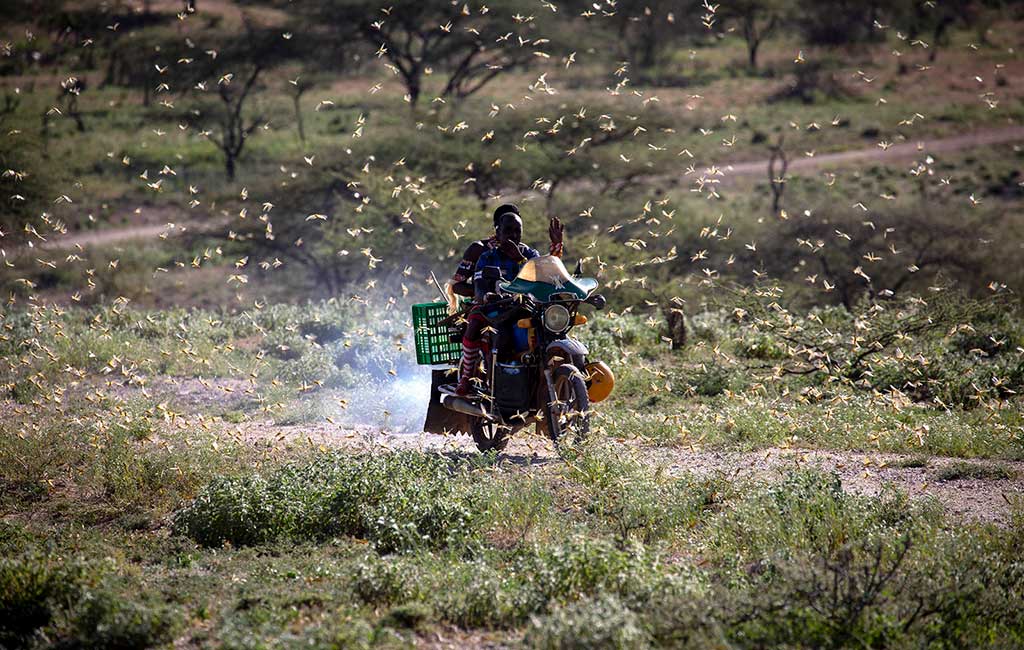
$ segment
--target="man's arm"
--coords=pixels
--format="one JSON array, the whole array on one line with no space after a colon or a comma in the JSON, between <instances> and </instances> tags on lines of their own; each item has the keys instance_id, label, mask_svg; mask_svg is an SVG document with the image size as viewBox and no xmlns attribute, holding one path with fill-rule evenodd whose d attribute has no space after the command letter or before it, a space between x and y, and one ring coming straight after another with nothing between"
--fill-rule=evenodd
<instances>
[{"instance_id":1,"label":"man's arm","mask_svg":"<svg viewBox=\"0 0 1024 650\"><path fill-rule=\"evenodd\" d=\"M483 270L486 266L497 266L496 250L491 249L483 251L475 264L473 276L469 282L473 292L471 295L478 304L484 302L486 293L494 288L492 287L484 287L480 281Z\"/></svg>"},{"instance_id":2,"label":"man's arm","mask_svg":"<svg viewBox=\"0 0 1024 650\"><path fill-rule=\"evenodd\" d=\"M473 278L477 262L481 255L484 251L485 247L481 242L477 241L471 244L466 250L451 280L452 288L453 292L458 295L470 298L474 296Z\"/></svg>"}]
</instances>

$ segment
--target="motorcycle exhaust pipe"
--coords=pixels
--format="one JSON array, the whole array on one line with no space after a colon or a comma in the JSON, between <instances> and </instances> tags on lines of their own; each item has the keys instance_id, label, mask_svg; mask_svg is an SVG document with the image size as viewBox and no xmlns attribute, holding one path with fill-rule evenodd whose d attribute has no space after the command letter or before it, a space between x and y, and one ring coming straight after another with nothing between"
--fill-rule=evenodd
<instances>
[{"instance_id":1,"label":"motorcycle exhaust pipe","mask_svg":"<svg viewBox=\"0 0 1024 650\"><path fill-rule=\"evenodd\" d=\"M483 408L481 405L454 395L443 395L441 399L442 405L447 408L461 413L475 417L481 417L489 420L493 419Z\"/></svg>"}]
</instances>

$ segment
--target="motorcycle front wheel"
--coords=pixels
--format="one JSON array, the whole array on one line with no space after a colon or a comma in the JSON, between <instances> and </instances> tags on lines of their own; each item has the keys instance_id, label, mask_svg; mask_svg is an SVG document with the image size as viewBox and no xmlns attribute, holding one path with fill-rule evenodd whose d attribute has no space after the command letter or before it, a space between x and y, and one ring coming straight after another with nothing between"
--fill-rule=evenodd
<instances>
[{"instance_id":1,"label":"motorcycle front wheel","mask_svg":"<svg viewBox=\"0 0 1024 650\"><path fill-rule=\"evenodd\" d=\"M500 453L506 448L510 440L510 434L505 430L500 428L494 423L481 418L473 418L470 425L472 437L477 447L480 452L494 451Z\"/></svg>"},{"instance_id":2,"label":"motorcycle front wheel","mask_svg":"<svg viewBox=\"0 0 1024 650\"><path fill-rule=\"evenodd\" d=\"M556 368L553 374L553 387L557 403L546 405L545 413L549 433L556 444L567 444L572 445L583 440L589 432L590 409L588 395L584 378L574 366L566 364Z\"/></svg>"}]
</instances>

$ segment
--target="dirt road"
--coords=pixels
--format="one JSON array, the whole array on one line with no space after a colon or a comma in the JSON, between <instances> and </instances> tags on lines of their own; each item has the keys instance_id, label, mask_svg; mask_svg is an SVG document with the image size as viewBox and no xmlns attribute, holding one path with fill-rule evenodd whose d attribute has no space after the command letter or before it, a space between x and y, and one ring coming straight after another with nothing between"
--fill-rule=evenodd
<instances>
[{"instance_id":1,"label":"dirt road","mask_svg":"<svg viewBox=\"0 0 1024 650\"><path fill-rule=\"evenodd\" d=\"M917 140L891 145L884 149L878 145L868 148L793 158L789 163L787 173L802 173L818 171L853 163L888 163L903 160L911 160L927 154L939 154L981 147L1018 142L1024 144L1024 126L1015 126L1002 129L981 131L952 137ZM768 159L722 166L727 176L767 176Z\"/></svg>"},{"instance_id":2,"label":"dirt road","mask_svg":"<svg viewBox=\"0 0 1024 650\"><path fill-rule=\"evenodd\" d=\"M869 163L887 163L915 158L925 153L934 154L945 153L981 147L1018 142L1024 143L1024 126L1014 126L1001 129L988 130L946 138L936 138L895 144L884 149L879 146L791 159L787 174L806 174L850 164ZM154 239L161 236L172 236L200 227L199 223L184 222L175 226L171 224L148 224L69 234L52 238L41 246L45 249L63 249L105 246L133 240ZM768 159L719 165L722 175L715 177L724 183L745 178L764 177L767 173ZM689 177L660 174L633 179L630 183L677 184L688 182ZM582 188L580 184L565 184L560 191Z\"/></svg>"}]
</instances>

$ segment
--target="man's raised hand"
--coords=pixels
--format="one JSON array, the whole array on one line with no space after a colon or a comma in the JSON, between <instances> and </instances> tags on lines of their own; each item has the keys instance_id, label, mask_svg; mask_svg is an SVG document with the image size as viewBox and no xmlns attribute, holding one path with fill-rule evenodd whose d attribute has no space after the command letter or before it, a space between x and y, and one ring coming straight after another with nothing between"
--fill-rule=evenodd
<instances>
[{"instance_id":1,"label":"man's raised hand","mask_svg":"<svg viewBox=\"0 0 1024 650\"><path fill-rule=\"evenodd\" d=\"M552 245L561 245L563 240L563 231L564 229L560 221L557 217L552 217L549 222L549 238Z\"/></svg>"}]
</instances>

